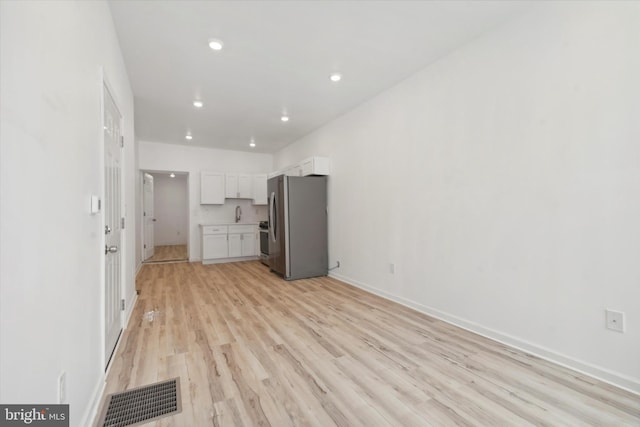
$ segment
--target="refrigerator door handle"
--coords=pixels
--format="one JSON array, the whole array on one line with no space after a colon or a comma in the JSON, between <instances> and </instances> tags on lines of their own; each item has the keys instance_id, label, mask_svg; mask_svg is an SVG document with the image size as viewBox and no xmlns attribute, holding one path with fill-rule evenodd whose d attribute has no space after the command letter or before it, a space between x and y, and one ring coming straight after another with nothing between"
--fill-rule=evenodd
<instances>
[{"instance_id":1,"label":"refrigerator door handle","mask_svg":"<svg viewBox=\"0 0 640 427\"><path fill-rule=\"evenodd\" d=\"M268 199L268 206L269 204L268 211L268 226L267 228L270 236L272 224L273 223L272 221L271 202L271 194L269 194Z\"/></svg>"},{"instance_id":2,"label":"refrigerator door handle","mask_svg":"<svg viewBox=\"0 0 640 427\"><path fill-rule=\"evenodd\" d=\"M276 242L277 216L276 218L276 195L273 191L270 196L270 202L269 213L270 219L269 224L269 228L271 236L273 242Z\"/></svg>"}]
</instances>

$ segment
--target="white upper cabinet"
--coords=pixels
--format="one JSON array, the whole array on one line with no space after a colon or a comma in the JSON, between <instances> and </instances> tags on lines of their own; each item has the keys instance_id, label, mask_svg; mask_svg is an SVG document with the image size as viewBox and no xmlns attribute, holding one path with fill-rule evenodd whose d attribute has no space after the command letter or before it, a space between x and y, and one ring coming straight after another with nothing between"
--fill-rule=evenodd
<instances>
[{"instance_id":1,"label":"white upper cabinet","mask_svg":"<svg viewBox=\"0 0 640 427\"><path fill-rule=\"evenodd\" d=\"M236 198L238 191L238 174L225 174L225 198Z\"/></svg>"},{"instance_id":2,"label":"white upper cabinet","mask_svg":"<svg viewBox=\"0 0 640 427\"><path fill-rule=\"evenodd\" d=\"M270 173L268 176L269 178L274 177L279 175L296 176L323 175L330 175L330 159L323 157L310 157L294 165L289 166L278 171Z\"/></svg>"},{"instance_id":3,"label":"white upper cabinet","mask_svg":"<svg viewBox=\"0 0 640 427\"><path fill-rule=\"evenodd\" d=\"M244 174L225 174L225 198L248 199L252 198L252 175Z\"/></svg>"},{"instance_id":4,"label":"white upper cabinet","mask_svg":"<svg viewBox=\"0 0 640 427\"><path fill-rule=\"evenodd\" d=\"M330 175L330 162L328 158L318 157L313 157L302 161L299 165L301 172L301 176L318 175Z\"/></svg>"},{"instance_id":5,"label":"white upper cabinet","mask_svg":"<svg viewBox=\"0 0 640 427\"><path fill-rule=\"evenodd\" d=\"M300 165L297 165L289 168L285 171L285 175L290 176L303 176L302 171L302 169Z\"/></svg>"},{"instance_id":6,"label":"white upper cabinet","mask_svg":"<svg viewBox=\"0 0 640 427\"><path fill-rule=\"evenodd\" d=\"M252 175L244 174L240 174L238 177L238 192L239 198L251 199L253 197L252 192Z\"/></svg>"},{"instance_id":7,"label":"white upper cabinet","mask_svg":"<svg viewBox=\"0 0 640 427\"><path fill-rule=\"evenodd\" d=\"M201 204L224 204L226 199L253 199L253 205L268 205L267 179L282 174L290 176L330 175L330 159L322 157L310 157L297 164L288 167L280 171L267 174L245 174L237 173L201 172Z\"/></svg>"},{"instance_id":8,"label":"white upper cabinet","mask_svg":"<svg viewBox=\"0 0 640 427\"><path fill-rule=\"evenodd\" d=\"M266 173L261 175L253 175L252 192L253 190L253 205L268 205L267 184L267 177Z\"/></svg>"},{"instance_id":9,"label":"white upper cabinet","mask_svg":"<svg viewBox=\"0 0 640 427\"><path fill-rule=\"evenodd\" d=\"M200 204L225 204L225 177L223 173L209 172L202 171L201 174L201 195Z\"/></svg>"}]
</instances>

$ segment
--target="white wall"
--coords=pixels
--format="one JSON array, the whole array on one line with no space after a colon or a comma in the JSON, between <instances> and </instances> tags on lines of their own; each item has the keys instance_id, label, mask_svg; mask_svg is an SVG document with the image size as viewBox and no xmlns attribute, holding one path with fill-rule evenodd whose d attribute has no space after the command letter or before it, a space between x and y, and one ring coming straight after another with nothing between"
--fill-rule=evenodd
<instances>
[{"instance_id":1,"label":"white wall","mask_svg":"<svg viewBox=\"0 0 640 427\"><path fill-rule=\"evenodd\" d=\"M133 261L134 225L134 175L133 98L107 2L32 1L28 2L2 1L0 5L0 236L0 403L57 403L57 376L65 370L72 427L90 425L90 412L104 384L102 309L103 288L102 259L103 236L101 215L89 215L90 194L103 194L101 103L101 65L104 70L124 119L125 153L124 178L127 189L125 199L128 224L123 243L125 255ZM124 295L133 295L133 264L127 257Z\"/></svg>"},{"instance_id":2,"label":"white wall","mask_svg":"<svg viewBox=\"0 0 640 427\"><path fill-rule=\"evenodd\" d=\"M640 392L640 78L640 2L546 2L528 11L526 15L481 37L275 155L277 169L314 154L332 158L334 171L330 179L330 259L342 261L336 276L435 315ZM628 331L623 334L604 329L604 308L625 311ZM396 273L391 275L389 265L396 262Z\"/></svg>"},{"instance_id":3,"label":"white wall","mask_svg":"<svg viewBox=\"0 0 640 427\"><path fill-rule=\"evenodd\" d=\"M177 174L173 179L166 173L153 173L154 181L154 217L156 221L154 224L154 242L156 246L163 245L186 245L188 240L188 216L189 212L188 201L188 176L185 174Z\"/></svg>"},{"instance_id":4,"label":"white wall","mask_svg":"<svg viewBox=\"0 0 640 427\"><path fill-rule=\"evenodd\" d=\"M201 259L201 249L199 223L234 222L235 214L235 206L240 205L243 213L241 222L256 222L267 219L267 210L265 206L252 206L251 200L227 199L226 205L200 205L200 171L206 171L252 173L267 173L273 170L273 156L269 154L251 153L239 151L222 150L143 141L139 141L139 169L145 171L164 171L185 172L189 173L189 217L190 221L189 232L189 255L190 261L197 261ZM137 259L141 263L141 251Z\"/></svg>"}]
</instances>

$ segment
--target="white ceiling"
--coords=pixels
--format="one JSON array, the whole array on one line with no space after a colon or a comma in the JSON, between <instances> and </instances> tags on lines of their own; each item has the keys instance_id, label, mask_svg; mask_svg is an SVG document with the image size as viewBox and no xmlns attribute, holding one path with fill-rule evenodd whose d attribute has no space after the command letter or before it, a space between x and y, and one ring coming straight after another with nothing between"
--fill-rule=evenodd
<instances>
[{"instance_id":1,"label":"white ceiling","mask_svg":"<svg viewBox=\"0 0 640 427\"><path fill-rule=\"evenodd\" d=\"M135 136L141 140L261 152L273 152L305 135L407 77L445 54L498 24L524 7L525 3L509 1L189 1L111 0L110 6L135 97ZM224 50L215 52L207 46L211 37L224 41ZM332 72L340 72L344 77L338 84L328 80ZM196 97L204 101L204 108L198 110L191 104ZM292 118L287 124L279 120L284 111ZM194 135L191 141L184 139L188 130ZM252 136L256 144L255 148L248 147Z\"/></svg>"}]
</instances>

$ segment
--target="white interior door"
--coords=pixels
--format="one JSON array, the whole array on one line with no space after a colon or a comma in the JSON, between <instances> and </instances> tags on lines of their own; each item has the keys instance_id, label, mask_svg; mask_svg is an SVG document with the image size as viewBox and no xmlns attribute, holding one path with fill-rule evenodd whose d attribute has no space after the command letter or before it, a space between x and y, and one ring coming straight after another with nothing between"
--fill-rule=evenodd
<instances>
[{"instance_id":1,"label":"white interior door","mask_svg":"<svg viewBox=\"0 0 640 427\"><path fill-rule=\"evenodd\" d=\"M104 120L103 124L104 134L104 165L105 179L104 198L105 246L105 360L107 365L115 347L122 328L121 315L121 271L122 267L121 250L121 208L122 204L121 189L121 151L122 147L121 116L106 86L104 86Z\"/></svg>"},{"instance_id":2,"label":"white interior door","mask_svg":"<svg viewBox=\"0 0 640 427\"><path fill-rule=\"evenodd\" d=\"M144 173L143 180L143 207L144 229L144 259L146 260L150 258L154 255L154 225L155 221L154 210L154 185L153 176L147 173Z\"/></svg>"}]
</instances>

